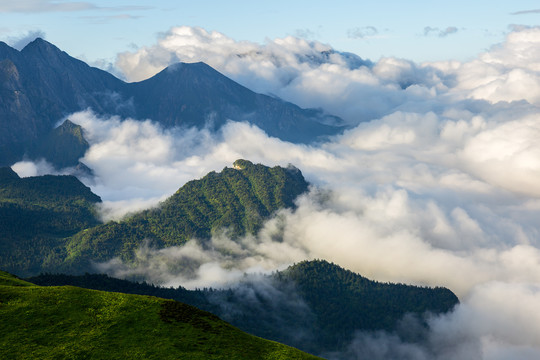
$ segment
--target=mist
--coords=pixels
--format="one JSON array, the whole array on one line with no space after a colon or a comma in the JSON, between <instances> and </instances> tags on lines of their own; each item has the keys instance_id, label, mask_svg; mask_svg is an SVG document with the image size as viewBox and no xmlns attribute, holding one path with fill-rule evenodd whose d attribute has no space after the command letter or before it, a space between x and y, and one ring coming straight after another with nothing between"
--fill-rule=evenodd
<instances>
[{"instance_id":1,"label":"mist","mask_svg":"<svg viewBox=\"0 0 540 360\"><path fill-rule=\"evenodd\" d=\"M540 251L539 247L540 179L540 50L540 28L514 27L504 41L468 62L447 62L416 64L403 59L385 58L372 62L351 54L341 53L324 44L292 38L270 40L263 45L233 40L222 34L198 28L180 27L161 35L156 45L119 55L117 65L131 80L140 80L177 61L203 61L255 91L274 94L305 107L320 107L345 119L352 128L320 145L297 145L267 136L263 131L247 123L231 121L216 133L203 129L163 129L153 121L97 116L90 110L68 116L83 127L90 147L82 161L94 170L95 178L83 180L104 200L103 219L118 218L131 211L156 205L188 181L231 165L239 157L269 166L294 164L312 185L310 192L297 199L297 210L282 210L269 220L258 235L231 241L225 231L206 243L194 238L183 247L153 249L150 244L138 250L136 267L125 265L118 258L97 266L101 270L119 277L139 276L164 286L223 287L237 283L245 273L268 273L302 260L319 258L331 261L374 280L447 287L458 295L462 303L450 314L428 319L429 330L422 343L408 338L404 333L358 334L345 353L331 355L336 358L459 359L531 359L540 357L540 322L536 311L540 306ZM39 173L30 163L20 163L13 168L18 172Z\"/></svg>"}]
</instances>

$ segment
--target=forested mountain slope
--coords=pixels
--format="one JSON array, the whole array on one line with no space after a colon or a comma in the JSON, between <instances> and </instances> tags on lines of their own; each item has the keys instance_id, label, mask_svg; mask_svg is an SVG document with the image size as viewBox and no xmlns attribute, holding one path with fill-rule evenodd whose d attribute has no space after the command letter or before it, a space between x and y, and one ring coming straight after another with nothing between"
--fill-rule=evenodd
<instances>
[{"instance_id":1,"label":"forested mountain slope","mask_svg":"<svg viewBox=\"0 0 540 360\"><path fill-rule=\"evenodd\" d=\"M395 331L406 315L415 317L422 328L424 316L429 313L439 314L451 311L459 302L458 298L447 288L429 288L400 284L382 283L373 281L326 261L318 260L302 262L270 276L247 279L229 289L221 290L214 289L190 290L183 288L162 288L144 283L136 283L96 274L79 276L44 274L28 280L43 285L72 285L102 290L151 295L178 300L211 312L247 332L287 344L312 353L320 354L343 350L352 340L357 331Z\"/></svg>"},{"instance_id":2,"label":"forested mountain slope","mask_svg":"<svg viewBox=\"0 0 540 360\"><path fill-rule=\"evenodd\" d=\"M69 272L88 267L88 261L105 261L117 256L128 261L134 256L134 251L147 240L156 248L181 245L191 238L204 239L210 238L214 232L224 230L233 238L249 233L254 234L273 213L281 208L294 206L294 199L308 190L308 184L299 170L293 167L269 167L244 160L237 160L232 168L224 168L220 173L212 172L201 179L188 182L173 195L157 207L137 213L119 222L112 221L74 235L67 244L68 253L66 265Z\"/></svg>"},{"instance_id":3,"label":"forested mountain slope","mask_svg":"<svg viewBox=\"0 0 540 360\"><path fill-rule=\"evenodd\" d=\"M240 359L317 359L315 357L284 345L246 334L209 313L179 302L152 297L90 290L68 286L56 287L42 287L23 282L4 272L0 273L0 358L7 359Z\"/></svg>"},{"instance_id":4,"label":"forested mountain slope","mask_svg":"<svg viewBox=\"0 0 540 360\"><path fill-rule=\"evenodd\" d=\"M22 275L34 274L49 266L61 261L66 238L73 235L82 230L100 224L94 205L102 201L100 197L94 194L74 176L54 176L50 175L35 177L21 178L10 168L0 168L0 266L4 269Z\"/></svg>"},{"instance_id":5,"label":"forested mountain slope","mask_svg":"<svg viewBox=\"0 0 540 360\"><path fill-rule=\"evenodd\" d=\"M53 148L36 147L35 143L43 143L43 138L49 137L56 124L74 112L90 109L99 115L115 115L141 120L151 119L166 128L175 127L193 127L217 130L228 121L246 121L259 127L270 135L287 141L308 143L316 140L320 137L335 134L343 130L342 120L315 109L304 109L280 99L251 91L203 63L181 63L171 66L149 79L139 82L127 83L104 71L90 66L64 52L45 40L37 38L19 52L0 41L0 166L8 166L22 159L25 154L34 158L43 157L58 167L63 167L66 160L75 157L80 149L79 145L65 138L58 139L63 143L57 145L67 150L70 154L57 154ZM75 166L77 161L71 161L67 166Z\"/></svg>"},{"instance_id":6,"label":"forested mountain slope","mask_svg":"<svg viewBox=\"0 0 540 360\"><path fill-rule=\"evenodd\" d=\"M299 170L293 167L269 167L244 160L234 162L234 168L224 168L220 173L212 172L201 179L188 182L173 195L157 207L137 213L121 221L113 221L103 224L99 222L94 206L101 200L73 176L45 176L20 179L10 168L1 168L0 173L0 215L0 267L21 276L26 276L44 271L79 273L95 271L92 263L107 261L117 256L128 262L133 258L135 250L148 241L157 248L181 245L191 238L203 240L210 238L215 231L226 231L233 239L248 233L254 234L271 215L280 208L294 207L294 199L308 190L308 184Z\"/></svg>"}]
</instances>

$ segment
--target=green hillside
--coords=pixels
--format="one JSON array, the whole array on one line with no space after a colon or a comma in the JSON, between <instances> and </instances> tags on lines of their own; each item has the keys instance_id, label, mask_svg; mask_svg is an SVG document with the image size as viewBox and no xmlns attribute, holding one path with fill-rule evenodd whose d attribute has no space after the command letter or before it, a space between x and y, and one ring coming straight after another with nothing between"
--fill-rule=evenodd
<instances>
[{"instance_id":1,"label":"green hillside","mask_svg":"<svg viewBox=\"0 0 540 360\"><path fill-rule=\"evenodd\" d=\"M49 175L36 177L20 178L10 167L0 168L0 267L23 276L37 272L51 264L58 263L65 255L65 238L73 235L82 230L100 224L96 214L94 206L102 200L93 193L74 176L53 176Z\"/></svg>"},{"instance_id":2,"label":"green hillside","mask_svg":"<svg viewBox=\"0 0 540 360\"><path fill-rule=\"evenodd\" d=\"M376 282L326 261L318 260L302 262L265 278L257 278L251 281L246 280L230 289L219 290L213 289L195 290L162 288L144 283L136 283L96 274L79 276L44 274L27 280L43 285L72 285L96 289L157 296L181 301L211 312L244 331L289 345L311 353L320 354L343 349L352 339L357 331L394 331L405 314L413 314L420 320L427 313L441 314L452 310L459 302L458 298L447 288L429 288L408 285Z\"/></svg>"},{"instance_id":3,"label":"green hillside","mask_svg":"<svg viewBox=\"0 0 540 360\"><path fill-rule=\"evenodd\" d=\"M450 311L459 303L457 296L448 289L440 287L433 288L373 281L351 271L342 268L338 265L321 260L305 261L290 267L286 271L276 274L283 281L292 281L296 286L297 291L316 316L315 330L318 335L316 343L319 347L339 348L349 342L355 330L394 330L399 321L407 314L417 315L420 319L425 312L438 314Z\"/></svg>"},{"instance_id":4,"label":"green hillside","mask_svg":"<svg viewBox=\"0 0 540 360\"><path fill-rule=\"evenodd\" d=\"M171 197L155 208L137 213L119 222L100 223L95 211L95 204L102 200L73 176L44 176L21 178L9 168L0 168L0 267L22 276L29 276L44 271L78 272L93 271L92 262L105 261L118 256L128 261L132 259L135 250L145 241L150 240L155 247L163 247L184 244L189 238L208 239L214 232L225 230L233 238L249 233L257 232L265 220L281 207L294 207L294 199L309 188L299 169L292 167L284 168L277 166L272 168L238 159L234 164L235 168L226 168L220 173L212 172L201 179L188 182Z\"/></svg>"},{"instance_id":5,"label":"green hillside","mask_svg":"<svg viewBox=\"0 0 540 360\"><path fill-rule=\"evenodd\" d=\"M0 358L5 359L281 359L315 359L317 358L281 344L255 337L242 332L211 314L178 302L147 296L131 295L83 289L69 286L63 287L16 286L8 285L14 277L0 271Z\"/></svg>"},{"instance_id":6,"label":"green hillside","mask_svg":"<svg viewBox=\"0 0 540 360\"><path fill-rule=\"evenodd\" d=\"M0 286L33 286L35 285L31 283L21 279L9 273L2 271L0 271Z\"/></svg>"},{"instance_id":7,"label":"green hillside","mask_svg":"<svg viewBox=\"0 0 540 360\"><path fill-rule=\"evenodd\" d=\"M133 257L134 251L145 241L150 240L153 245L159 248L184 244L189 238L208 239L214 232L226 229L229 235L234 238L249 233L256 233L262 225L274 212L281 208L294 206L294 199L308 189L308 184L299 170L293 167L284 168L277 166L272 168L238 159L234 164L234 168L225 168L219 173L211 172L201 179L188 182L158 207L135 214L119 222L110 222L79 233L72 237L68 245L67 271L74 269L88 268L88 260L105 261L117 256L129 261Z\"/></svg>"}]
</instances>

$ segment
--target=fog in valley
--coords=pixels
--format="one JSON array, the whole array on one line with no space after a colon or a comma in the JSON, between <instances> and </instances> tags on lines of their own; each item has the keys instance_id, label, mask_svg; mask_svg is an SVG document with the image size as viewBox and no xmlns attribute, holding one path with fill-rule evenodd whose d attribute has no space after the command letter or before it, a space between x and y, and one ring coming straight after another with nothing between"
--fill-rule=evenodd
<instances>
[{"instance_id":1,"label":"fog in valley","mask_svg":"<svg viewBox=\"0 0 540 360\"><path fill-rule=\"evenodd\" d=\"M83 127L90 147L81 161L92 169L96 177L81 180L104 200L100 210L104 220L121 219L125 214L157 205L189 180L200 178L210 171L219 171L241 158L269 166L292 164L300 169L311 186L310 192L297 198L297 208L281 210L257 233L234 241L228 238L226 228L205 245L194 238L182 247L156 249L149 245L138 249L136 268L117 259L97 265L97 269L117 277L136 277L161 285L193 288L235 286L246 274L267 274L306 259L325 259L374 280L450 288L462 302L451 314L428 318L429 329L420 343L406 340L418 328L415 319L403 319L402 333L359 333L345 353L327 355L336 359L363 356L373 359L540 359L540 230L540 28L515 27L504 41L467 62L416 63L391 57L372 61L338 51L328 45L290 37L259 44L239 41L199 28L177 27L162 35L154 45L118 55L116 66L130 81L140 81L176 62L204 62L255 92L274 95L304 107L315 107L341 117L348 126L344 133L309 145L288 143L269 136L253 125L232 120L218 132L189 128L165 129L151 120L98 116L89 109L67 117ZM18 162L12 168L23 177L54 172L46 162Z\"/></svg>"}]
</instances>

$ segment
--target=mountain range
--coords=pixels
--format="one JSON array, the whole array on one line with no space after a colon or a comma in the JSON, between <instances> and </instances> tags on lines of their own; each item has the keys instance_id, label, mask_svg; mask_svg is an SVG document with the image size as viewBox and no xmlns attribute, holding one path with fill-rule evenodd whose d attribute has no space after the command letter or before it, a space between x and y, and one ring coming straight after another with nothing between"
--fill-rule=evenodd
<instances>
[{"instance_id":1,"label":"mountain range","mask_svg":"<svg viewBox=\"0 0 540 360\"><path fill-rule=\"evenodd\" d=\"M56 126L72 113L90 108L98 115L116 115L141 120L150 119L166 127L193 127L217 130L229 120L246 121L259 127L271 136L293 142L308 143L325 136L339 133L342 129L342 120L316 109L304 109L277 98L253 92L223 75L204 63L180 63L170 66L151 78L140 82L127 83L104 71L90 66L83 62L70 56L45 40L38 38L19 51L0 41L0 166L10 165L24 157L33 159L44 158L58 167L78 165L72 160L59 159L44 145ZM80 145L67 142L62 152L80 153Z\"/></svg>"}]
</instances>

